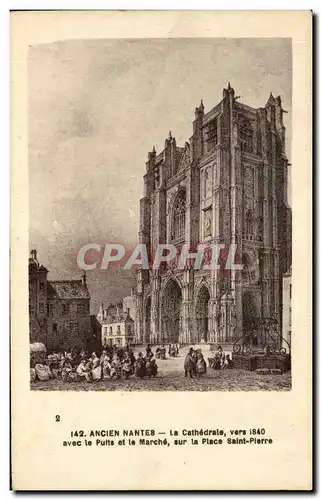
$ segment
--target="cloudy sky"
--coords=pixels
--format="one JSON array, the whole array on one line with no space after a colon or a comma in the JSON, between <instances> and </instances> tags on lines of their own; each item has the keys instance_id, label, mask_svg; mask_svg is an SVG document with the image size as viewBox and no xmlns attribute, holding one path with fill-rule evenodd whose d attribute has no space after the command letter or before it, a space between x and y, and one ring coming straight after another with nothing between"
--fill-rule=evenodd
<instances>
[{"instance_id":1,"label":"cloudy sky","mask_svg":"<svg viewBox=\"0 0 322 500\"><path fill-rule=\"evenodd\" d=\"M155 145L158 153L163 147L165 138L170 130L180 146L191 137L194 109L203 98L206 113L221 100L223 89L229 80L241 102L256 107L264 106L270 93L281 95L284 107L288 112L284 117L287 130L287 152L290 159L292 95L291 41L287 39L148 39L144 40L108 40L64 41L31 47L29 53L29 137L30 247L38 250L39 260L50 269L49 279L65 279L78 277L81 273L76 263L76 256L80 247L88 242L103 244L116 241L134 246L138 239L139 201L143 193L143 176L148 151ZM122 296L129 291L131 279L127 273L115 269L108 273L102 271L88 272L88 280L95 310L101 299L106 303Z\"/></svg>"}]
</instances>

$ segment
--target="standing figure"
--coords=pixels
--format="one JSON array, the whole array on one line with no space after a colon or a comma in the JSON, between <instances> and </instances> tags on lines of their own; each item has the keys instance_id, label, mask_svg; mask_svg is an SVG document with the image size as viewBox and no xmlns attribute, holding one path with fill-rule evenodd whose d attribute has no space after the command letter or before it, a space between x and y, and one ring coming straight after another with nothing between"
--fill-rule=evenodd
<instances>
[{"instance_id":1,"label":"standing figure","mask_svg":"<svg viewBox=\"0 0 322 500\"><path fill-rule=\"evenodd\" d=\"M214 357L215 355L214 369L217 370L221 370L223 366L225 358L225 355L223 351L221 346L218 346L217 351L216 349Z\"/></svg>"},{"instance_id":2,"label":"standing figure","mask_svg":"<svg viewBox=\"0 0 322 500\"><path fill-rule=\"evenodd\" d=\"M131 361L131 359L128 353L126 351L123 361L122 372L125 378L126 379L130 378L129 377L133 372L133 365Z\"/></svg>"},{"instance_id":3,"label":"standing figure","mask_svg":"<svg viewBox=\"0 0 322 500\"><path fill-rule=\"evenodd\" d=\"M135 365L135 375L140 378L143 378L146 374L146 363L141 352L139 352L138 357L136 360Z\"/></svg>"},{"instance_id":4,"label":"standing figure","mask_svg":"<svg viewBox=\"0 0 322 500\"><path fill-rule=\"evenodd\" d=\"M198 377L206 373L206 364L205 360L201 351L197 353L196 362L196 373Z\"/></svg>"},{"instance_id":5,"label":"standing figure","mask_svg":"<svg viewBox=\"0 0 322 500\"><path fill-rule=\"evenodd\" d=\"M146 349L146 359L147 361L151 359L153 357L153 353L149 345L148 345Z\"/></svg>"},{"instance_id":6,"label":"standing figure","mask_svg":"<svg viewBox=\"0 0 322 500\"><path fill-rule=\"evenodd\" d=\"M102 373L102 369L101 367L99 358L97 357L95 352L93 352L91 357L92 367L92 377L93 381L97 381L101 379Z\"/></svg>"},{"instance_id":7,"label":"standing figure","mask_svg":"<svg viewBox=\"0 0 322 500\"><path fill-rule=\"evenodd\" d=\"M222 369L232 369L233 367L233 363L231 359L230 360L230 356L228 353L225 358L224 363Z\"/></svg>"},{"instance_id":8,"label":"standing figure","mask_svg":"<svg viewBox=\"0 0 322 500\"><path fill-rule=\"evenodd\" d=\"M110 375L111 366L110 363L110 359L108 355L106 350L103 350L100 360L100 363L102 371L102 378L104 379L108 379Z\"/></svg>"},{"instance_id":9,"label":"standing figure","mask_svg":"<svg viewBox=\"0 0 322 500\"><path fill-rule=\"evenodd\" d=\"M194 351L192 347L191 347L185 358L184 364L185 376L186 377L189 375L190 378L193 378L195 367L194 355Z\"/></svg>"}]
</instances>

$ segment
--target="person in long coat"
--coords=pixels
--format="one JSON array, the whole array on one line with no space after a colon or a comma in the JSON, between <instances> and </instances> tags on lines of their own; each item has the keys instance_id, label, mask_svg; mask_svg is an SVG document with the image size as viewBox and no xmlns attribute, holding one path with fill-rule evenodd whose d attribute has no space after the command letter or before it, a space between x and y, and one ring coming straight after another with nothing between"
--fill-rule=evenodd
<instances>
[{"instance_id":1,"label":"person in long coat","mask_svg":"<svg viewBox=\"0 0 322 500\"><path fill-rule=\"evenodd\" d=\"M140 378L143 378L146 374L146 362L141 352L140 352L135 362L135 375Z\"/></svg>"},{"instance_id":2,"label":"person in long coat","mask_svg":"<svg viewBox=\"0 0 322 500\"><path fill-rule=\"evenodd\" d=\"M185 358L184 364L185 376L186 377L189 375L190 378L193 378L195 367L195 363L193 355L194 355L194 351L193 348L190 348Z\"/></svg>"},{"instance_id":3,"label":"person in long coat","mask_svg":"<svg viewBox=\"0 0 322 500\"><path fill-rule=\"evenodd\" d=\"M215 358L214 365L214 369L217 370L221 370L223 366L225 358L225 354L224 354L221 346L218 346L214 356Z\"/></svg>"},{"instance_id":4,"label":"person in long coat","mask_svg":"<svg viewBox=\"0 0 322 500\"><path fill-rule=\"evenodd\" d=\"M200 352L197 353L196 364L196 373L198 377L206 373L206 363L204 359L203 354Z\"/></svg>"}]
</instances>

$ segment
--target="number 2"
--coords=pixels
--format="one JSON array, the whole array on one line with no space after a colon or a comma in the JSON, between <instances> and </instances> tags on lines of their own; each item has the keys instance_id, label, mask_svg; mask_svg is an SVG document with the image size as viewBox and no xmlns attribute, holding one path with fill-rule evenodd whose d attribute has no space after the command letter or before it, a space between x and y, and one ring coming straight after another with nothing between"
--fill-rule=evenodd
<instances>
[{"instance_id":1,"label":"number 2","mask_svg":"<svg viewBox=\"0 0 322 500\"><path fill-rule=\"evenodd\" d=\"M60 422L60 415L56 415L55 417L55 421L58 422Z\"/></svg>"}]
</instances>

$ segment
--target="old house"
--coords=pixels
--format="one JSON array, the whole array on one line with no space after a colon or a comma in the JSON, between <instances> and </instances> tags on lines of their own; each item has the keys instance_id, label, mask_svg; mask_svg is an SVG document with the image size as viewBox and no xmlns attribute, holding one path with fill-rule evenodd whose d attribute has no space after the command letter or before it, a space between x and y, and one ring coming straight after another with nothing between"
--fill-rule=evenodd
<instances>
[{"instance_id":1,"label":"old house","mask_svg":"<svg viewBox=\"0 0 322 500\"><path fill-rule=\"evenodd\" d=\"M48 271L44 266L38 263L36 250L32 250L29 259L29 310L30 342L36 341L45 343L48 350L56 349L61 350L77 346L86 348L92 339L92 331L90 313L90 297L86 281L85 273L80 280L59 280L51 281L47 279Z\"/></svg>"},{"instance_id":2,"label":"old house","mask_svg":"<svg viewBox=\"0 0 322 500\"><path fill-rule=\"evenodd\" d=\"M122 301L121 303L110 305L105 308L102 303L99 312L97 316L98 320L101 324L101 336L102 346L115 346L122 347L133 344L135 341L134 321L130 314L130 310L129 306L124 312Z\"/></svg>"}]
</instances>

